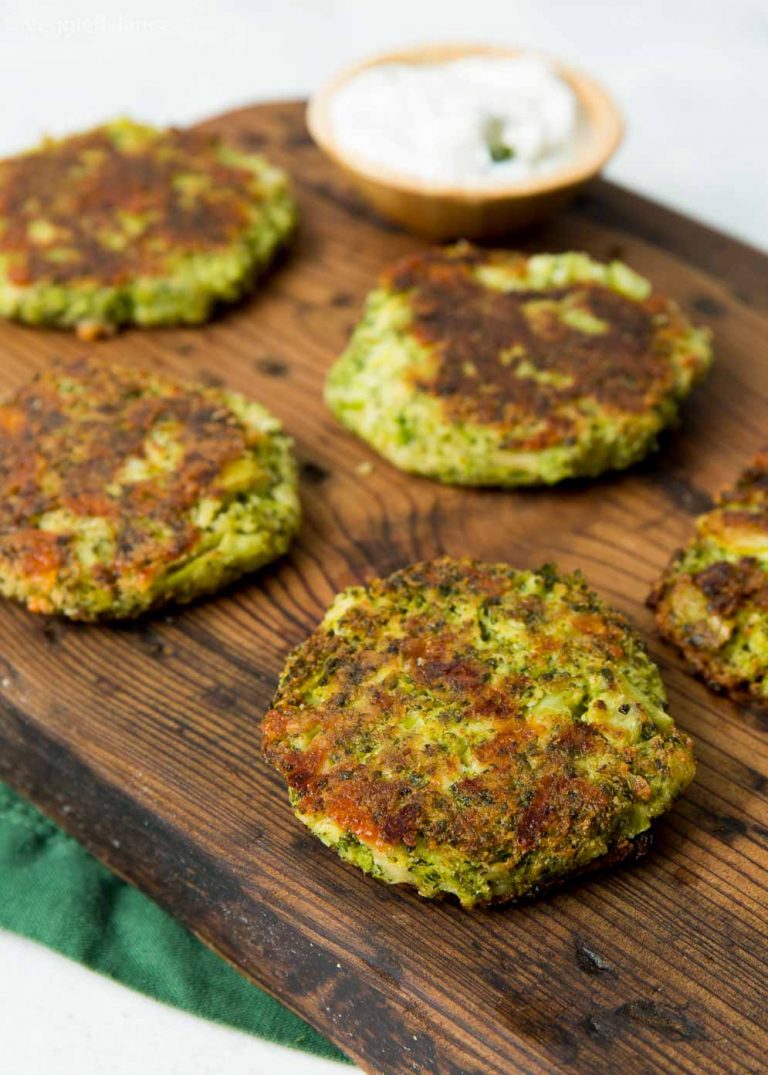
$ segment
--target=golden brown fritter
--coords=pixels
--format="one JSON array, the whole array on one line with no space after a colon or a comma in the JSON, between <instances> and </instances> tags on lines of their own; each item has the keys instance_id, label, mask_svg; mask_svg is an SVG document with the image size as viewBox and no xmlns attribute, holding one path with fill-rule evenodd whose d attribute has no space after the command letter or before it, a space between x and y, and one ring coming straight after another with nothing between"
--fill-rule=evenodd
<instances>
[{"instance_id":1,"label":"golden brown fritter","mask_svg":"<svg viewBox=\"0 0 768 1075\"><path fill-rule=\"evenodd\" d=\"M658 673L627 621L601 603L578 576L559 576L553 568L521 573L505 565L443 559L414 566L338 595L319 628L290 658L262 730L265 756L286 779L297 816L343 857L383 880L413 884L423 896L454 893L465 905L517 897L581 869L610 851L622 853L690 780L693 770L690 740L674 728Z\"/></svg>"},{"instance_id":2,"label":"golden brown fritter","mask_svg":"<svg viewBox=\"0 0 768 1075\"><path fill-rule=\"evenodd\" d=\"M708 333L693 328L672 302L652 292L649 283L619 262L603 265L582 254L537 255L481 250L462 242L454 247L433 249L408 257L384 273L347 348L329 375L325 397L336 416L399 467L458 484L522 485L553 482L631 465L651 449L660 430L675 420L679 404L712 361Z\"/></svg>"},{"instance_id":3,"label":"golden brown fritter","mask_svg":"<svg viewBox=\"0 0 768 1075\"><path fill-rule=\"evenodd\" d=\"M193 130L159 130L122 120L59 141L49 140L34 150L0 162L0 314L35 323L78 327L82 334L127 323L150 324L194 323L203 320L216 302L237 299L294 225L295 209L283 174L260 157L241 152L213 135Z\"/></svg>"},{"instance_id":4,"label":"golden brown fritter","mask_svg":"<svg viewBox=\"0 0 768 1075\"><path fill-rule=\"evenodd\" d=\"M0 406L0 592L25 601L33 611L60 612L75 618L133 615L172 596L183 600L216 586L283 551L298 521L293 464L289 443L274 420L260 406L223 391L181 385L155 375L107 365L91 358L57 363Z\"/></svg>"}]
</instances>

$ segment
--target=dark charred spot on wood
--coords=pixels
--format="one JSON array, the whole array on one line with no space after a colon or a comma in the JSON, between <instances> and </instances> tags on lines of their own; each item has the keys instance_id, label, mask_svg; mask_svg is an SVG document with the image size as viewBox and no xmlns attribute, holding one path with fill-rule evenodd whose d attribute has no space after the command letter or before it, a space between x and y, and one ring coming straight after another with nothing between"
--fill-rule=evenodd
<instances>
[{"instance_id":1,"label":"dark charred spot on wood","mask_svg":"<svg viewBox=\"0 0 768 1075\"><path fill-rule=\"evenodd\" d=\"M761 307L763 299L759 288L754 291L747 288L735 287L732 291L733 297L739 302L748 307L758 309Z\"/></svg>"},{"instance_id":2,"label":"dark charred spot on wood","mask_svg":"<svg viewBox=\"0 0 768 1075\"><path fill-rule=\"evenodd\" d=\"M402 565L404 557L402 553L385 534L375 534L354 538L354 549L350 553L350 561L369 573L372 568L385 575L393 571Z\"/></svg>"},{"instance_id":3,"label":"dark charred spot on wood","mask_svg":"<svg viewBox=\"0 0 768 1075\"><path fill-rule=\"evenodd\" d=\"M320 958L314 959L298 968L287 971L283 977L283 985L291 996L303 997L312 994L332 979L337 968L334 964L330 964L326 953L318 950Z\"/></svg>"},{"instance_id":4,"label":"dark charred spot on wood","mask_svg":"<svg viewBox=\"0 0 768 1075\"><path fill-rule=\"evenodd\" d=\"M40 632L48 643L52 645L56 644L60 641L62 636L63 624L56 619L51 617L45 617L40 624Z\"/></svg>"},{"instance_id":5,"label":"dark charred spot on wood","mask_svg":"<svg viewBox=\"0 0 768 1075\"><path fill-rule=\"evenodd\" d=\"M612 1042L616 1035L616 1028L613 1017L613 1011L608 1010L607 1014L599 1012L593 1013L585 1017L581 1025L585 1033L593 1040L605 1042Z\"/></svg>"},{"instance_id":6,"label":"dark charred spot on wood","mask_svg":"<svg viewBox=\"0 0 768 1075\"><path fill-rule=\"evenodd\" d=\"M270 377L277 378L283 378L288 376L290 372L290 366L285 360L274 355L266 355L254 360L253 366L258 372Z\"/></svg>"},{"instance_id":7,"label":"dark charred spot on wood","mask_svg":"<svg viewBox=\"0 0 768 1075\"><path fill-rule=\"evenodd\" d=\"M748 826L743 820L732 815L722 814L715 816L713 832L727 843L731 843L736 837L745 837L748 833Z\"/></svg>"},{"instance_id":8,"label":"dark charred spot on wood","mask_svg":"<svg viewBox=\"0 0 768 1075\"><path fill-rule=\"evenodd\" d=\"M255 130L241 130L237 132L236 139L237 143L246 151L259 151L265 148L269 140L263 132Z\"/></svg>"},{"instance_id":9,"label":"dark charred spot on wood","mask_svg":"<svg viewBox=\"0 0 768 1075\"><path fill-rule=\"evenodd\" d=\"M329 301L330 305L335 308L348 308L355 303L355 296L347 292L336 292L331 297Z\"/></svg>"},{"instance_id":10,"label":"dark charred spot on wood","mask_svg":"<svg viewBox=\"0 0 768 1075\"><path fill-rule=\"evenodd\" d=\"M752 727L762 732L768 732L768 710L766 701L747 698L738 699L742 704L739 716Z\"/></svg>"},{"instance_id":11,"label":"dark charred spot on wood","mask_svg":"<svg viewBox=\"0 0 768 1075\"><path fill-rule=\"evenodd\" d=\"M18 673L14 666L7 658L0 656L0 687L4 688L9 686L13 680L18 679Z\"/></svg>"},{"instance_id":12,"label":"dark charred spot on wood","mask_svg":"<svg viewBox=\"0 0 768 1075\"><path fill-rule=\"evenodd\" d=\"M315 847L313 852L316 857L312 860L314 868L323 870L323 885L329 893L331 898L342 903L346 902L349 897L349 885L346 870L338 870L338 862L330 861L326 855L320 860L317 856L317 847L318 841L314 840ZM374 891L378 891L378 886L373 885Z\"/></svg>"},{"instance_id":13,"label":"dark charred spot on wood","mask_svg":"<svg viewBox=\"0 0 768 1075\"><path fill-rule=\"evenodd\" d=\"M247 846L256 847L262 845L266 840L267 836L267 832L263 825L253 822L244 823L243 841Z\"/></svg>"},{"instance_id":14,"label":"dark charred spot on wood","mask_svg":"<svg viewBox=\"0 0 768 1075\"><path fill-rule=\"evenodd\" d=\"M654 1031L664 1038L673 1041L685 1041L706 1040L707 1036L704 1028L681 1007L660 1002L653 999L639 998L622 1004L614 1008L605 1008L589 1014L582 1023L585 1033L594 1040L610 1042L623 1033L634 1032L639 1027Z\"/></svg>"},{"instance_id":15,"label":"dark charred spot on wood","mask_svg":"<svg viewBox=\"0 0 768 1075\"><path fill-rule=\"evenodd\" d=\"M305 129L290 129L283 138L283 147L289 150L294 149L314 148L314 142L309 132Z\"/></svg>"},{"instance_id":16,"label":"dark charred spot on wood","mask_svg":"<svg viewBox=\"0 0 768 1075\"><path fill-rule=\"evenodd\" d=\"M303 828L294 832L290 838L290 847L301 856L308 854L315 854L323 850L317 840L309 835Z\"/></svg>"},{"instance_id":17,"label":"dark charred spot on wood","mask_svg":"<svg viewBox=\"0 0 768 1075\"><path fill-rule=\"evenodd\" d=\"M366 964L372 969L377 976L382 976L390 982L399 985L403 977L403 967L401 961L392 949L378 946L365 958Z\"/></svg>"},{"instance_id":18,"label":"dark charred spot on wood","mask_svg":"<svg viewBox=\"0 0 768 1075\"><path fill-rule=\"evenodd\" d=\"M237 692L233 688L221 683L217 683L205 688L201 692L201 698L206 705L217 710L227 712L234 710L237 706L238 700Z\"/></svg>"},{"instance_id":19,"label":"dark charred spot on wood","mask_svg":"<svg viewBox=\"0 0 768 1075\"><path fill-rule=\"evenodd\" d=\"M292 131L297 132L306 129L304 110L289 102L276 104L274 111L274 118L282 127L284 131L288 132Z\"/></svg>"},{"instance_id":20,"label":"dark charred spot on wood","mask_svg":"<svg viewBox=\"0 0 768 1075\"><path fill-rule=\"evenodd\" d=\"M501 970L499 969L491 968L484 971L483 975L488 984L495 990L505 995L509 992L511 983L515 981L515 972L514 968ZM475 950L480 951L480 945L475 942Z\"/></svg>"},{"instance_id":21,"label":"dark charred spot on wood","mask_svg":"<svg viewBox=\"0 0 768 1075\"><path fill-rule=\"evenodd\" d=\"M365 1039L365 1053L374 1071L420 1074L438 1072L448 1075L465 1075L466 1069L457 1065L437 1047L431 1034L411 1012L396 1013L378 989L351 975L338 973L331 995L332 1010L348 1017L354 1012L365 1012L364 1022L358 1016L359 1032Z\"/></svg>"},{"instance_id":22,"label":"dark charred spot on wood","mask_svg":"<svg viewBox=\"0 0 768 1075\"><path fill-rule=\"evenodd\" d=\"M705 316L712 317L719 317L726 313L726 307L721 301L713 296L705 294L701 294L694 297L691 301L691 306L699 313Z\"/></svg>"},{"instance_id":23,"label":"dark charred spot on wood","mask_svg":"<svg viewBox=\"0 0 768 1075\"><path fill-rule=\"evenodd\" d=\"M143 652L155 660L161 660L169 656L171 651L171 647L161 634L152 627L140 624L133 633Z\"/></svg>"},{"instance_id":24,"label":"dark charred spot on wood","mask_svg":"<svg viewBox=\"0 0 768 1075\"><path fill-rule=\"evenodd\" d=\"M758 792L764 792L768 787L768 776L758 771L750 766L744 766L748 783L751 788Z\"/></svg>"},{"instance_id":25,"label":"dark charred spot on wood","mask_svg":"<svg viewBox=\"0 0 768 1075\"><path fill-rule=\"evenodd\" d=\"M92 684L98 693L107 697L116 693L119 688L117 681L111 677L100 673L95 676Z\"/></svg>"},{"instance_id":26,"label":"dark charred spot on wood","mask_svg":"<svg viewBox=\"0 0 768 1075\"><path fill-rule=\"evenodd\" d=\"M333 183L325 180L321 180L310 183L311 190L323 199L342 209L358 220L374 224L377 230L393 234L401 234L403 229L377 214L364 203L351 188L341 189Z\"/></svg>"},{"instance_id":27,"label":"dark charred spot on wood","mask_svg":"<svg viewBox=\"0 0 768 1075\"><path fill-rule=\"evenodd\" d=\"M220 388L224 387L225 383L224 378L219 374L205 368L203 368L198 370L198 379L204 384L209 387Z\"/></svg>"},{"instance_id":28,"label":"dark charred spot on wood","mask_svg":"<svg viewBox=\"0 0 768 1075\"><path fill-rule=\"evenodd\" d=\"M609 961L600 955L581 935L577 934L574 937L574 946L576 965L585 973L591 975L606 975L615 976L615 972Z\"/></svg>"},{"instance_id":29,"label":"dark charred spot on wood","mask_svg":"<svg viewBox=\"0 0 768 1075\"><path fill-rule=\"evenodd\" d=\"M672 1040L704 1040L706 1035L703 1027L689 1016L682 1007L661 1003L655 1000L640 998L626 1003L615 1009L615 1016L620 1020L624 1020L659 1032L662 1036Z\"/></svg>"},{"instance_id":30,"label":"dark charred spot on wood","mask_svg":"<svg viewBox=\"0 0 768 1075\"><path fill-rule=\"evenodd\" d=\"M301 476L312 485L320 485L327 481L331 476L329 471L321 465L311 460L306 460L301 463Z\"/></svg>"},{"instance_id":31,"label":"dark charred spot on wood","mask_svg":"<svg viewBox=\"0 0 768 1075\"><path fill-rule=\"evenodd\" d=\"M553 1010L544 998L537 998L526 993L512 993L508 994L494 1006L498 1018L514 1032L544 1048L548 1052L557 1056L560 1061L570 1063L576 1060L579 1052L577 1039L571 1029L563 1022L563 1011Z\"/></svg>"},{"instance_id":32,"label":"dark charred spot on wood","mask_svg":"<svg viewBox=\"0 0 768 1075\"><path fill-rule=\"evenodd\" d=\"M653 480L663 491L675 508L689 515L697 516L711 510L714 504L713 498L708 492L699 488L683 473L669 471L662 465L653 472Z\"/></svg>"},{"instance_id":33,"label":"dark charred spot on wood","mask_svg":"<svg viewBox=\"0 0 768 1075\"><path fill-rule=\"evenodd\" d=\"M695 884L697 879L695 874L686 867L677 867L673 872L674 879L682 885L688 886Z\"/></svg>"}]
</instances>

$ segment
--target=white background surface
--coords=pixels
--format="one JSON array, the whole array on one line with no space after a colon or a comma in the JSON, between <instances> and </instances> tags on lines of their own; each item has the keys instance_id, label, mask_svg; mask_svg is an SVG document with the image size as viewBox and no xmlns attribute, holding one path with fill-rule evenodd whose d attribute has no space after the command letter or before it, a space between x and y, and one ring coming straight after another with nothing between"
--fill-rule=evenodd
<instances>
[{"instance_id":1,"label":"white background surface","mask_svg":"<svg viewBox=\"0 0 768 1075\"><path fill-rule=\"evenodd\" d=\"M528 45L548 51L599 76L613 92L628 118L628 137L607 172L612 178L768 249L768 76L768 2L764 0L475 0L451 4L443 0L318 0L133 2L130 7L89 2L48 4L0 0L0 154L23 148L45 131L63 133L121 112L152 121L182 123L254 100L305 95L343 64L371 52L422 41L454 39ZM0 1067L19 1075L228 1075L299 1075L346 1070L186 1016L132 993L17 938L0 934Z\"/></svg>"}]
</instances>

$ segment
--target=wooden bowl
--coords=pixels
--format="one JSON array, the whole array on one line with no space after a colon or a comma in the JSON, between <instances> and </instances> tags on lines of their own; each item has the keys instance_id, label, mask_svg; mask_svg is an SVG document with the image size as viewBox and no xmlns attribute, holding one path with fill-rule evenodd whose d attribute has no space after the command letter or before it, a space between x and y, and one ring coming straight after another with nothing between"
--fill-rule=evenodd
<instances>
[{"instance_id":1,"label":"wooden bowl","mask_svg":"<svg viewBox=\"0 0 768 1075\"><path fill-rule=\"evenodd\" d=\"M386 53L344 69L311 97L307 111L307 126L316 143L342 169L379 213L412 231L437 239L500 236L548 217L563 208L580 188L599 172L616 149L624 132L621 115L607 92L593 80L548 57L544 57L576 93L582 118L582 131L573 157L563 166L544 175L490 188L446 185L422 180L373 164L338 147L329 117L329 101L340 86L358 73L373 66L390 63L427 64L480 55L508 57L530 54L530 50L480 45L436 45Z\"/></svg>"}]
</instances>

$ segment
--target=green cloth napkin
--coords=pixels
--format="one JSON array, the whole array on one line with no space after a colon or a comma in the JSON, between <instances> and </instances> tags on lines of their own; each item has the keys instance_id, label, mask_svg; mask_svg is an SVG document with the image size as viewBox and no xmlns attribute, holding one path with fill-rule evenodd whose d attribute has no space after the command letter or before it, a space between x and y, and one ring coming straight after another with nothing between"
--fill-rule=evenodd
<instances>
[{"instance_id":1,"label":"green cloth napkin","mask_svg":"<svg viewBox=\"0 0 768 1075\"><path fill-rule=\"evenodd\" d=\"M26 936L143 993L194 1014L326 1058L345 1061L346 1057L302 1020L238 974L142 893L110 873L76 842L5 785L0 782L0 928Z\"/></svg>"}]
</instances>

